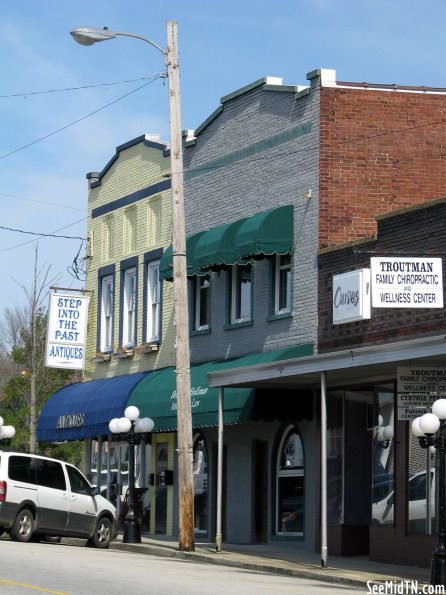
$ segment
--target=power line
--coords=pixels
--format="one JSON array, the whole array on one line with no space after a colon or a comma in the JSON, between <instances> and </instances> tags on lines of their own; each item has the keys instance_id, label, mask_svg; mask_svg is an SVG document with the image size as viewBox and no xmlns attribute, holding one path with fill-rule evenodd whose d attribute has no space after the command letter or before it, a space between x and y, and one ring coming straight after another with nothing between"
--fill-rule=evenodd
<instances>
[{"instance_id":1,"label":"power line","mask_svg":"<svg viewBox=\"0 0 446 595\"><path fill-rule=\"evenodd\" d=\"M78 236L72 236L56 235L52 233L44 234L46 233L36 232L26 231L18 229L8 227L0 225L0 229L5 229L3 230L11 231L24 234L33 235L44 237L51 237L67 239L75 239L84 240L86 239Z\"/></svg>"},{"instance_id":2,"label":"power line","mask_svg":"<svg viewBox=\"0 0 446 595\"><path fill-rule=\"evenodd\" d=\"M73 207L68 205L64 205L57 203L24 197L19 196L0 192L0 196L32 202L38 203L40 204L44 204L57 207L62 208L81 211L85 213L86 209L82 209L77 207Z\"/></svg>"},{"instance_id":3,"label":"power line","mask_svg":"<svg viewBox=\"0 0 446 595\"><path fill-rule=\"evenodd\" d=\"M68 225L53 231L54 232L37 234L40 238L51 237L60 237L55 235L57 233L75 225L87 220L87 218L85 217ZM0 253L1 253L26 245L35 241L34 239L13 246L7 247L9 248L0 249ZM77 237L69 237L69 239L78 239L83 242L85 238ZM32 233L34 236L34 232L29 232ZM22 230L16 230L20 232ZM26 233L25 231L21 233ZM59 236L62 237L64 236Z\"/></svg>"},{"instance_id":4,"label":"power line","mask_svg":"<svg viewBox=\"0 0 446 595\"><path fill-rule=\"evenodd\" d=\"M0 160L4 159L8 157L55 135L58 133L67 129L111 106L128 97L150 84L159 78L164 78L165 74L163 73L154 74L149 81L122 96L84 116L52 132L29 143L0 156Z\"/></svg>"},{"instance_id":5,"label":"power line","mask_svg":"<svg viewBox=\"0 0 446 595\"><path fill-rule=\"evenodd\" d=\"M130 83L139 82L145 80L151 80L147 77L141 77L137 79L122 80L122 81L106 83L100 83L88 85L84 85L76 87L70 87L58 89L53 89L20 93L5 95L0 95L0 99L15 98L22 97L26 97L45 94L68 92L68 91L81 90L106 86L111 86Z\"/></svg>"}]
</instances>

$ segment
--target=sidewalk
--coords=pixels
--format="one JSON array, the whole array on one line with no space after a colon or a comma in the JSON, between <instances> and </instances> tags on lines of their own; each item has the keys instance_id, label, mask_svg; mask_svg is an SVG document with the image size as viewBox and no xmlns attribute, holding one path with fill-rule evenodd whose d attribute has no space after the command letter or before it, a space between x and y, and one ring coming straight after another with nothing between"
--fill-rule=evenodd
<instances>
[{"instance_id":1,"label":"sidewalk","mask_svg":"<svg viewBox=\"0 0 446 595\"><path fill-rule=\"evenodd\" d=\"M142 535L142 544L132 544L122 543L122 534L110 545L110 549L152 555L185 559L206 563L223 565L275 574L280 574L337 583L367 589L367 582L378 583L385 581L418 581L419 585L429 583L430 573L428 569L372 562L364 557L328 557L328 568L321 568L319 554L298 549L295 544L286 543L254 544L245 545L223 544L221 553L216 553L214 543L195 543L195 552L179 552L177 539L161 536L152 536Z\"/></svg>"}]
</instances>

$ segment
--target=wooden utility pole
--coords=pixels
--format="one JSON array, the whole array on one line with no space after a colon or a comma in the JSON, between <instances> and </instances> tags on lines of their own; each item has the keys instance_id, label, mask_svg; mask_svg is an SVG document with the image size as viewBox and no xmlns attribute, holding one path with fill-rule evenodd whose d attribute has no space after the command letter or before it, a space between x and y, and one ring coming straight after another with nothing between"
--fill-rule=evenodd
<instances>
[{"instance_id":1,"label":"wooden utility pole","mask_svg":"<svg viewBox=\"0 0 446 595\"><path fill-rule=\"evenodd\" d=\"M168 74L170 113L170 150L173 238L172 242L173 254L173 280L176 338L176 380L177 402L179 493L179 550L184 551L194 551L195 546L194 533L193 462L192 423L190 387L189 324L188 315L186 246L183 178L183 162L179 72L177 22L170 19L167 23L167 36L166 63Z\"/></svg>"}]
</instances>

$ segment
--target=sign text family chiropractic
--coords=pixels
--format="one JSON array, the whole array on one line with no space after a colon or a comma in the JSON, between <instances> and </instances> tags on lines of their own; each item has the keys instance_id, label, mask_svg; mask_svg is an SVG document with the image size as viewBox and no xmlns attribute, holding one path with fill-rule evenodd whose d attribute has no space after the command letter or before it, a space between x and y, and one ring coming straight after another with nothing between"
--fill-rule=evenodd
<instances>
[{"instance_id":1,"label":"sign text family chiropractic","mask_svg":"<svg viewBox=\"0 0 446 595\"><path fill-rule=\"evenodd\" d=\"M54 293L50 296L50 303L48 315L48 320L46 354L46 366L50 367L72 369L83 369L85 356L85 344L89 301L89 297L82 294L76 295L65 295Z\"/></svg>"},{"instance_id":2,"label":"sign text family chiropractic","mask_svg":"<svg viewBox=\"0 0 446 595\"><path fill-rule=\"evenodd\" d=\"M401 308L443 308L442 258L387 258L371 258L372 307Z\"/></svg>"}]
</instances>

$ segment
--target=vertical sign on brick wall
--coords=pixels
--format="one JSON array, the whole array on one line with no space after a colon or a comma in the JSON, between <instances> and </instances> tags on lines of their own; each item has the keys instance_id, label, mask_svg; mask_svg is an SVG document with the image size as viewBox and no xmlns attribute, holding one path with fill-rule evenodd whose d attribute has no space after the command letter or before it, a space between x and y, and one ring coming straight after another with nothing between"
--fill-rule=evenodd
<instances>
[{"instance_id":1,"label":"vertical sign on brick wall","mask_svg":"<svg viewBox=\"0 0 446 595\"><path fill-rule=\"evenodd\" d=\"M370 269L361 269L333 276L333 324L339 324L362 320L370 318Z\"/></svg>"},{"instance_id":2,"label":"vertical sign on brick wall","mask_svg":"<svg viewBox=\"0 0 446 595\"><path fill-rule=\"evenodd\" d=\"M48 314L47 340L46 347L46 366L51 367L69 369L84 369L86 335L89 301L90 297L82 294L77 295L53 293L50 297L50 302Z\"/></svg>"},{"instance_id":3,"label":"vertical sign on brick wall","mask_svg":"<svg viewBox=\"0 0 446 595\"><path fill-rule=\"evenodd\" d=\"M415 258L377 257L371 259L372 306L380 308L443 308L442 258Z\"/></svg>"}]
</instances>

